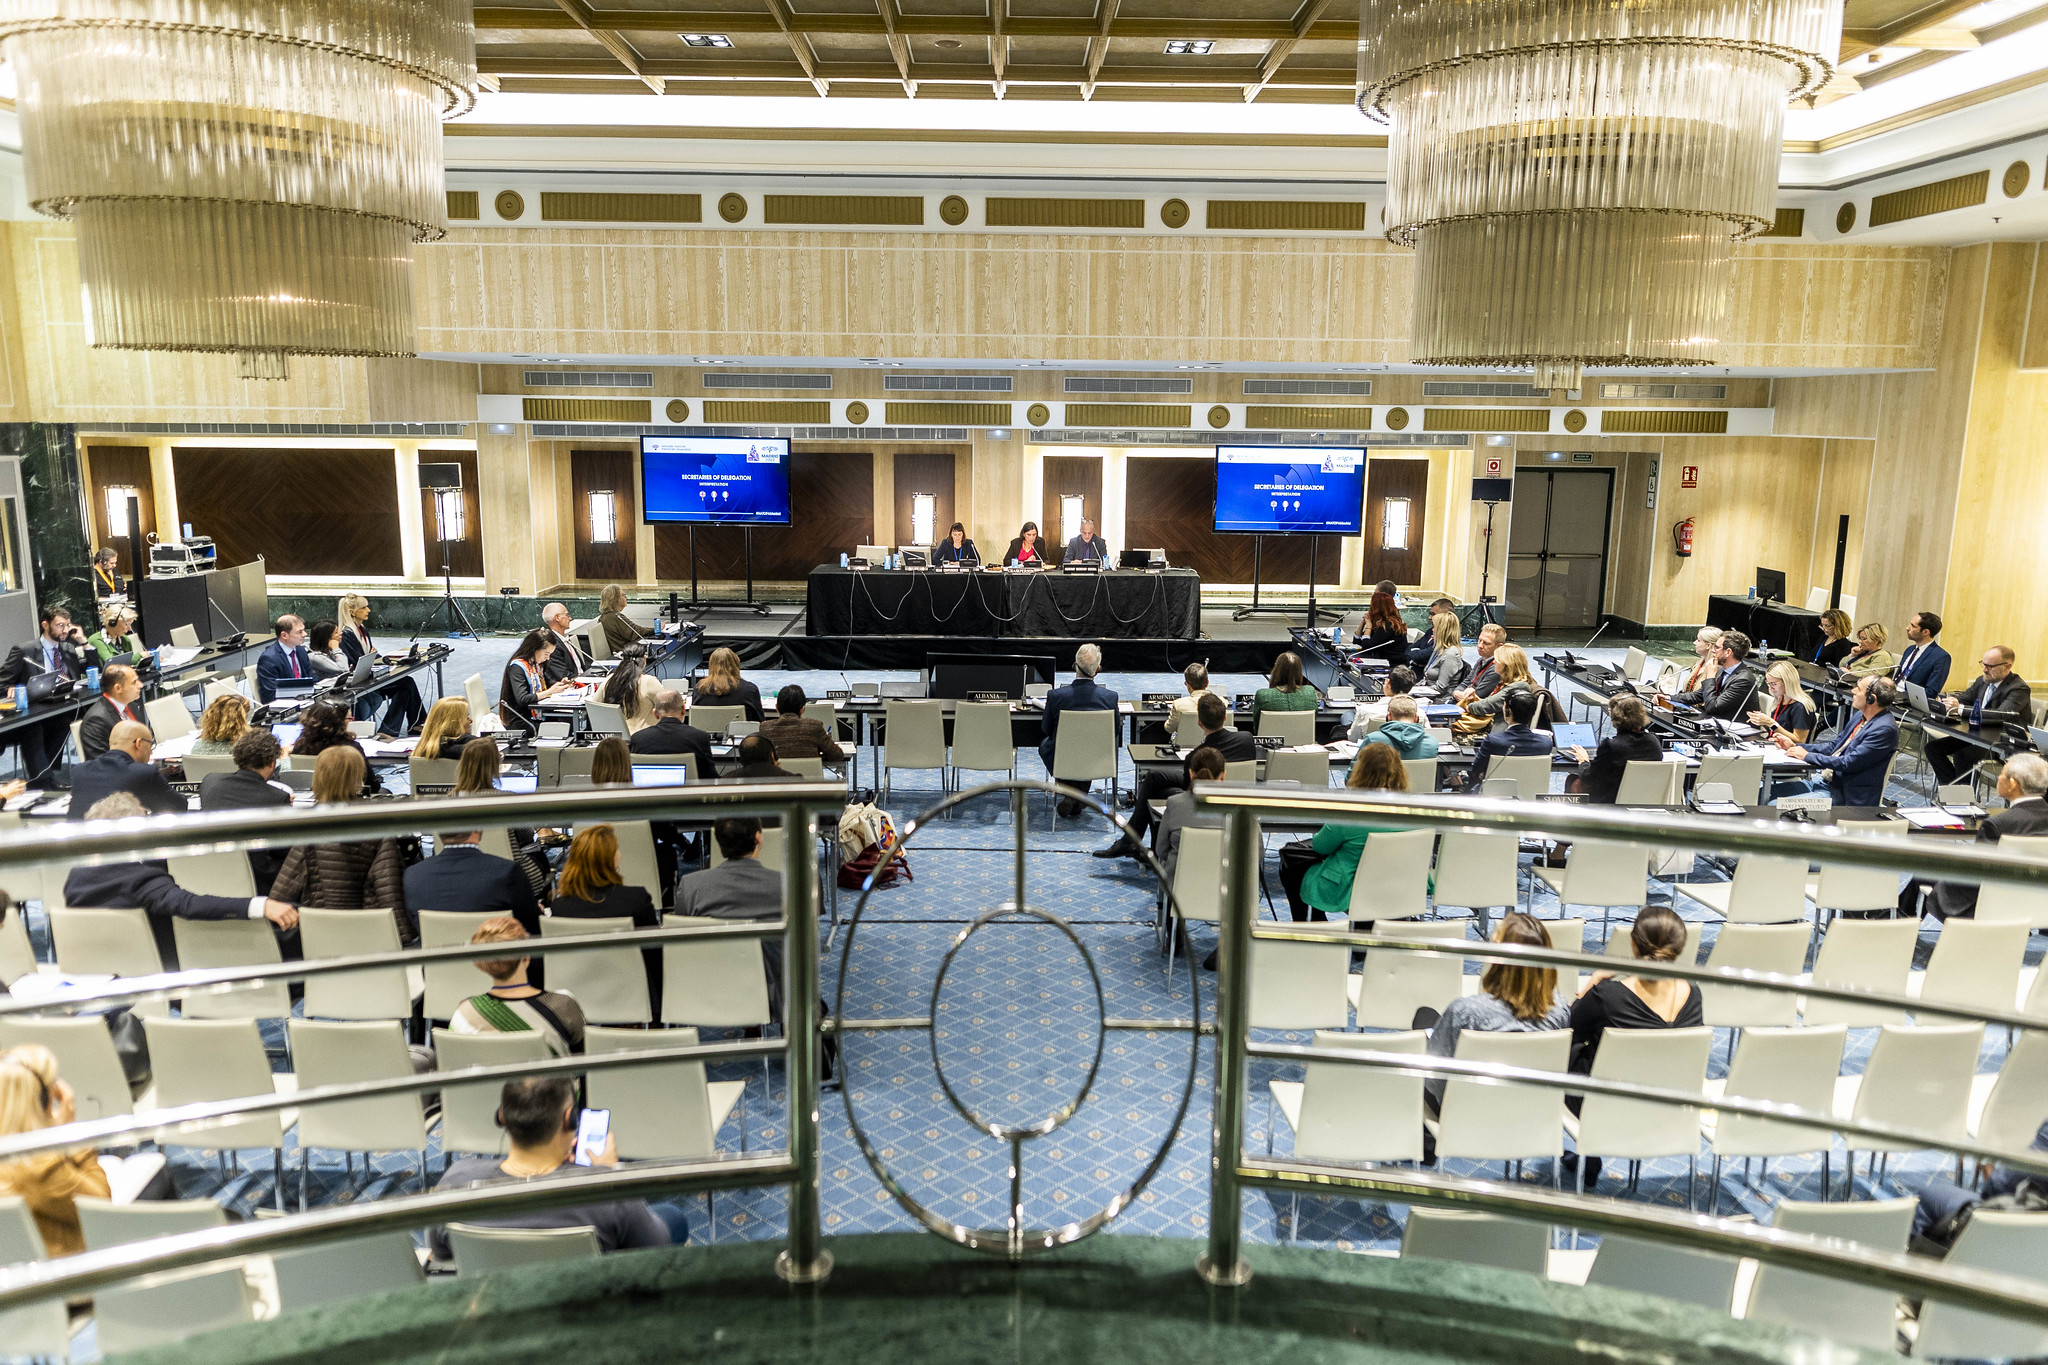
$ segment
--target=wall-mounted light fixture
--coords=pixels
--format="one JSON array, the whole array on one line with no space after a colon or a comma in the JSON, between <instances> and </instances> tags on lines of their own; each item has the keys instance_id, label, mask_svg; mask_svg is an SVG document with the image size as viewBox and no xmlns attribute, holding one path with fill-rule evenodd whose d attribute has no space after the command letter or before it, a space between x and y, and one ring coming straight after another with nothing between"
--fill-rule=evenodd
<instances>
[{"instance_id":1,"label":"wall-mounted light fixture","mask_svg":"<svg viewBox=\"0 0 2048 1365\"><path fill-rule=\"evenodd\" d=\"M1411 499L1406 498L1387 498L1383 505L1381 533L1381 550L1404 551L1409 548L1412 507Z\"/></svg>"},{"instance_id":2,"label":"wall-mounted light fixture","mask_svg":"<svg viewBox=\"0 0 2048 1365\"><path fill-rule=\"evenodd\" d=\"M591 526L591 540L593 544L611 544L617 542L617 502L615 490L593 490L589 495L589 503Z\"/></svg>"}]
</instances>

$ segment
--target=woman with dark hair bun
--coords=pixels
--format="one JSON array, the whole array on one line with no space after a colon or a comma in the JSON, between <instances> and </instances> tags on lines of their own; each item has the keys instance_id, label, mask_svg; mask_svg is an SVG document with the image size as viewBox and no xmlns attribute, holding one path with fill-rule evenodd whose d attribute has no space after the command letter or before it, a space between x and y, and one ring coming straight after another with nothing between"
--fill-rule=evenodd
<instances>
[{"instance_id":1,"label":"woman with dark hair bun","mask_svg":"<svg viewBox=\"0 0 2048 1365\"><path fill-rule=\"evenodd\" d=\"M526 633L507 665L501 680L499 710L503 724L532 733L537 731L539 722L538 702L573 682L571 678L548 684L545 678L545 665L554 653L554 644L547 631L537 629Z\"/></svg>"}]
</instances>

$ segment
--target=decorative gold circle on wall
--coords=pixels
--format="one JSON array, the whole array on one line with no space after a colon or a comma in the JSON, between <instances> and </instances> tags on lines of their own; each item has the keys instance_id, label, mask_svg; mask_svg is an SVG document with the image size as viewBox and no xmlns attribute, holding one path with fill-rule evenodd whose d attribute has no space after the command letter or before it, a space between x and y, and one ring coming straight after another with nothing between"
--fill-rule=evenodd
<instances>
[{"instance_id":1,"label":"decorative gold circle on wall","mask_svg":"<svg viewBox=\"0 0 2048 1365\"><path fill-rule=\"evenodd\" d=\"M1160 214L1162 223L1169 228L1177 229L1186 225L1190 217L1189 207L1185 201L1178 198L1167 200L1161 207Z\"/></svg>"},{"instance_id":2,"label":"decorative gold circle on wall","mask_svg":"<svg viewBox=\"0 0 2048 1365\"><path fill-rule=\"evenodd\" d=\"M737 223L747 215L747 202L743 196L737 193L726 193L719 200L718 208L721 218L728 223Z\"/></svg>"},{"instance_id":3,"label":"decorative gold circle on wall","mask_svg":"<svg viewBox=\"0 0 2048 1365\"><path fill-rule=\"evenodd\" d=\"M511 221L519 219L523 214L525 204L521 195L510 189L498 193L493 201L496 213L502 220Z\"/></svg>"},{"instance_id":4,"label":"decorative gold circle on wall","mask_svg":"<svg viewBox=\"0 0 2048 1365\"><path fill-rule=\"evenodd\" d=\"M1026 414L1028 424L1034 428L1043 427L1049 422L1051 414L1048 406L1042 403L1033 403L1028 408Z\"/></svg>"},{"instance_id":5,"label":"decorative gold circle on wall","mask_svg":"<svg viewBox=\"0 0 2048 1365\"><path fill-rule=\"evenodd\" d=\"M678 399L668 401L665 409L666 415L670 422L679 424L687 421L690 415L690 406L688 402Z\"/></svg>"},{"instance_id":6,"label":"decorative gold circle on wall","mask_svg":"<svg viewBox=\"0 0 2048 1365\"><path fill-rule=\"evenodd\" d=\"M1572 409L1567 412L1563 419L1563 425L1568 432L1575 434L1583 431L1587 424L1587 416L1582 410Z\"/></svg>"},{"instance_id":7,"label":"decorative gold circle on wall","mask_svg":"<svg viewBox=\"0 0 2048 1365\"><path fill-rule=\"evenodd\" d=\"M864 401L854 400L847 405L846 412L846 417L849 424L856 425L864 424L868 420L870 413L869 407Z\"/></svg>"},{"instance_id":8,"label":"decorative gold circle on wall","mask_svg":"<svg viewBox=\"0 0 2048 1365\"><path fill-rule=\"evenodd\" d=\"M1853 202L1841 205L1836 213L1835 223L1838 233L1846 233L1854 227L1857 215L1856 207Z\"/></svg>"},{"instance_id":9,"label":"decorative gold circle on wall","mask_svg":"<svg viewBox=\"0 0 2048 1365\"><path fill-rule=\"evenodd\" d=\"M2003 193L2009 198L2016 198L2027 189L2030 178L2030 165L2023 160L2012 163L2004 173L2002 181Z\"/></svg>"},{"instance_id":10,"label":"decorative gold circle on wall","mask_svg":"<svg viewBox=\"0 0 2048 1365\"><path fill-rule=\"evenodd\" d=\"M1207 414L1207 421L1212 428L1219 429L1225 428L1230 420L1230 413L1227 407L1219 404L1210 407Z\"/></svg>"},{"instance_id":11,"label":"decorative gold circle on wall","mask_svg":"<svg viewBox=\"0 0 2048 1365\"><path fill-rule=\"evenodd\" d=\"M969 206L966 200L958 195L948 195L942 201L939 207L939 213L943 222L949 225L956 226L963 224L969 216Z\"/></svg>"},{"instance_id":12,"label":"decorative gold circle on wall","mask_svg":"<svg viewBox=\"0 0 2048 1365\"><path fill-rule=\"evenodd\" d=\"M1386 411L1385 421L1387 428L1394 431L1404 430L1409 423L1409 415L1406 409L1402 407L1392 407Z\"/></svg>"}]
</instances>

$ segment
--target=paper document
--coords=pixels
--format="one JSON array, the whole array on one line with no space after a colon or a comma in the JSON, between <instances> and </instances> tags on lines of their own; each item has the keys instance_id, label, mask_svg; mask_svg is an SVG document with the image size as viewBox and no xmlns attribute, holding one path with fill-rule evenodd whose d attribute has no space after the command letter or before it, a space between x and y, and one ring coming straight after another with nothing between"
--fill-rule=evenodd
<instances>
[{"instance_id":1,"label":"paper document","mask_svg":"<svg viewBox=\"0 0 2048 1365\"><path fill-rule=\"evenodd\" d=\"M1915 829L1944 829L1959 830L1965 828L1965 821L1961 815L1937 808L1920 807L1916 808L1898 807L1895 813Z\"/></svg>"}]
</instances>

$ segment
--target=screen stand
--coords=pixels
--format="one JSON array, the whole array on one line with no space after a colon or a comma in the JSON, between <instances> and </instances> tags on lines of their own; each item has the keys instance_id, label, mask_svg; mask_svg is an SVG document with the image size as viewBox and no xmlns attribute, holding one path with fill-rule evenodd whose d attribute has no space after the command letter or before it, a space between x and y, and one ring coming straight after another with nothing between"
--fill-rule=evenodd
<instances>
[{"instance_id":1,"label":"screen stand","mask_svg":"<svg viewBox=\"0 0 2048 1365\"><path fill-rule=\"evenodd\" d=\"M746 583L745 598L739 601L721 600L715 601L702 599L700 589L695 526L691 525L688 530L690 548L691 584L690 600L677 605L699 615L715 610L730 609L749 611L764 616L772 614L769 605L755 601L752 568L752 526L743 527Z\"/></svg>"},{"instance_id":2,"label":"screen stand","mask_svg":"<svg viewBox=\"0 0 2048 1365\"><path fill-rule=\"evenodd\" d=\"M1232 612L1232 621L1240 621L1256 614L1274 614L1291 617L1295 608L1277 605L1260 605L1263 535L1254 535L1254 556L1253 595L1251 603ZM1341 611L1319 608L1316 603L1316 565L1319 536L1310 536L1311 554L1308 584L1307 628L1315 629L1320 619L1325 618L1341 622L1344 616Z\"/></svg>"}]
</instances>

